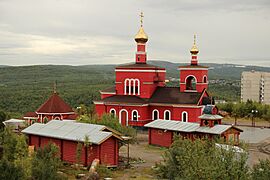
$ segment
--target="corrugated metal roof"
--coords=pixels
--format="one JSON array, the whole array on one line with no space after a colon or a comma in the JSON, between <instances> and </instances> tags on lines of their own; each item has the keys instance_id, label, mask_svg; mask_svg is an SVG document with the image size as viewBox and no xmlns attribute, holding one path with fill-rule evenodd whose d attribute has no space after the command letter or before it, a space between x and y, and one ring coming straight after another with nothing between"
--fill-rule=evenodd
<instances>
[{"instance_id":1,"label":"corrugated metal roof","mask_svg":"<svg viewBox=\"0 0 270 180\"><path fill-rule=\"evenodd\" d=\"M223 119L223 117L219 115L205 114L202 115L198 117L201 119L213 120L218 119Z\"/></svg>"},{"instance_id":2,"label":"corrugated metal roof","mask_svg":"<svg viewBox=\"0 0 270 180\"><path fill-rule=\"evenodd\" d=\"M212 134L221 134L233 126L229 125L216 125L212 127L202 126L199 125L201 124L195 123L184 122L172 120L155 120L143 126L150 128L154 128L168 130L176 131L181 132L196 132Z\"/></svg>"},{"instance_id":3,"label":"corrugated metal roof","mask_svg":"<svg viewBox=\"0 0 270 180\"><path fill-rule=\"evenodd\" d=\"M170 120L155 120L145 125L145 127L155 128L162 129L170 130L175 131L188 132L192 132L196 130L200 125L197 123L191 123L178 121Z\"/></svg>"},{"instance_id":4,"label":"corrugated metal roof","mask_svg":"<svg viewBox=\"0 0 270 180\"><path fill-rule=\"evenodd\" d=\"M79 123L72 121L65 121L53 120L45 124L35 123L22 131L23 133L55 138L68 140L84 142L85 138L85 136L89 136L89 141L94 144L99 144L108 138L112 136L112 132L109 132L101 131L107 127L104 127L106 126L93 124Z\"/></svg>"},{"instance_id":5,"label":"corrugated metal roof","mask_svg":"<svg viewBox=\"0 0 270 180\"><path fill-rule=\"evenodd\" d=\"M211 127L206 127L204 126L200 127L195 131L198 132L204 133L215 134L221 134L232 127L231 125L216 125L210 128Z\"/></svg>"}]
</instances>

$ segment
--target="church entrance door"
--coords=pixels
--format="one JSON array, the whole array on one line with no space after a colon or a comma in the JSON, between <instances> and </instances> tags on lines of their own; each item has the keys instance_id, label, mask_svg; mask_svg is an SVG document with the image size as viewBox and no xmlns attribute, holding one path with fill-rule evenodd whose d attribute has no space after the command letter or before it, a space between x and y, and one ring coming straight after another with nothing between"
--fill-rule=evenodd
<instances>
[{"instance_id":1,"label":"church entrance door","mask_svg":"<svg viewBox=\"0 0 270 180\"><path fill-rule=\"evenodd\" d=\"M128 112L125 110L121 110L120 115L120 123L124 126L128 126L128 123L127 125L128 121Z\"/></svg>"}]
</instances>

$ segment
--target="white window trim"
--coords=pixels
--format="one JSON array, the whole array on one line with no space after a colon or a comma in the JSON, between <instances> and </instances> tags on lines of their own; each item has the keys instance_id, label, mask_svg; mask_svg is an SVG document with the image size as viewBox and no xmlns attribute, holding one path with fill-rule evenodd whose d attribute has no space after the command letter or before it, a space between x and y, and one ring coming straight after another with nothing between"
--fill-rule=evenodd
<instances>
[{"instance_id":1,"label":"white window trim","mask_svg":"<svg viewBox=\"0 0 270 180\"><path fill-rule=\"evenodd\" d=\"M184 122L184 119L183 118L185 113L186 115L186 121L185 122L188 122L188 114L185 110L184 112L183 110L181 118L182 122Z\"/></svg>"},{"instance_id":2,"label":"white window trim","mask_svg":"<svg viewBox=\"0 0 270 180\"><path fill-rule=\"evenodd\" d=\"M58 116L52 118L55 120L60 120L62 119Z\"/></svg>"},{"instance_id":3,"label":"white window trim","mask_svg":"<svg viewBox=\"0 0 270 180\"><path fill-rule=\"evenodd\" d=\"M140 95L140 81L139 79L135 79L131 78L132 79L126 78L124 82L124 95L136 95L135 88L136 90L136 84L138 84L138 91L137 95ZM133 84L133 94L131 94L131 88ZM129 90L128 88L129 92L128 93L126 88L128 84Z\"/></svg>"},{"instance_id":4,"label":"white window trim","mask_svg":"<svg viewBox=\"0 0 270 180\"><path fill-rule=\"evenodd\" d=\"M165 110L164 113L164 118L162 119L167 120L165 115L166 115L166 112L169 112L169 119L168 120L171 120L171 114L170 110Z\"/></svg>"},{"instance_id":5,"label":"white window trim","mask_svg":"<svg viewBox=\"0 0 270 180\"><path fill-rule=\"evenodd\" d=\"M131 114L132 116L132 121L138 121L140 116L139 115L138 111L136 110L132 110ZM133 113L136 112L137 114L137 120L134 120L134 118Z\"/></svg>"},{"instance_id":6,"label":"white window trim","mask_svg":"<svg viewBox=\"0 0 270 180\"><path fill-rule=\"evenodd\" d=\"M208 83L208 79L206 75L204 75L202 79L202 83ZM206 78L206 82L204 82L204 78Z\"/></svg>"},{"instance_id":7,"label":"white window trim","mask_svg":"<svg viewBox=\"0 0 270 180\"><path fill-rule=\"evenodd\" d=\"M185 83L187 83L187 79L190 77L193 77L195 80L196 85L197 83L198 82L196 77L193 75L188 75L185 79Z\"/></svg>"},{"instance_id":8,"label":"white window trim","mask_svg":"<svg viewBox=\"0 0 270 180\"><path fill-rule=\"evenodd\" d=\"M111 114L113 110L115 111L114 116L115 118L116 116L117 111L113 108L111 108L109 112Z\"/></svg>"},{"instance_id":9,"label":"white window trim","mask_svg":"<svg viewBox=\"0 0 270 180\"><path fill-rule=\"evenodd\" d=\"M156 109L155 108L152 112L152 120L154 120L154 112L157 112L157 119L159 119L159 111Z\"/></svg>"},{"instance_id":10,"label":"white window trim","mask_svg":"<svg viewBox=\"0 0 270 180\"><path fill-rule=\"evenodd\" d=\"M121 109L119 112L119 122L121 125L121 115L122 111L125 111L127 113L126 122L126 126L128 126L128 111L125 109Z\"/></svg>"}]
</instances>

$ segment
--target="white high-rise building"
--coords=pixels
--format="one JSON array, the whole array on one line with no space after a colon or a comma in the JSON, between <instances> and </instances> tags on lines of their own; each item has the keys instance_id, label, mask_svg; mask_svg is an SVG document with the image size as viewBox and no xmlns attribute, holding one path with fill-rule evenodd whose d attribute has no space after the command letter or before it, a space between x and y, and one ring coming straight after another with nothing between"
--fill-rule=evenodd
<instances>
[{"instance_id":1,"label":"white high-rise building","mask_svg":"<svg viewBox=\"0 0 270 180\"><path fill-rule=\"evenodd\" d=\"M270 104L270 73L268 72L262 72L250 71L248 72L242 72L241 81L241 100L242 102L246 102L248 99L254 101L266 104Z\"/></svg>"}]
</instances>

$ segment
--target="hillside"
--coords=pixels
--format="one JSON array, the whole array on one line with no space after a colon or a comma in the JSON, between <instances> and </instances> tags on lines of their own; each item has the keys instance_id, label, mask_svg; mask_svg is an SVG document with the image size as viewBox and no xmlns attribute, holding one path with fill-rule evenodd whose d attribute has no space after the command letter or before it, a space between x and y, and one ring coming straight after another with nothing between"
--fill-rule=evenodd
<instances>
[{"instance_id":1,"label":"hillside","mask_svg":"<svg viewBox=\"0 0 270 180\"><path fill-rule=\"evenodd\" d=\"M60 94L72 107L76 107L82 104L91 105L92 100L99 99L99 90L114 84L114 69L115 65L93 65L77 66L55 65L39 65L37 66L22 66L18 67L8 66L0 68L0 109L10 112L16 112L22 114L26 112L35 110L49 97L52 91L54 81L57 81L57 90ZM210 93L218 99L239 100L240 94L240 77L242 71L255 70L270 71L270 68L249 66L245 67L228 64L203 64L211 67L209 74L209 80L219 80L217 81L211 81L209 88ZM173 86L178 85L179 72L178 72L177 67L182 64L171 63L164 61L150 61L150 63L167 68L167 79L172 79L176 79L167 85Z\"/></svg>"}]
</instances>

